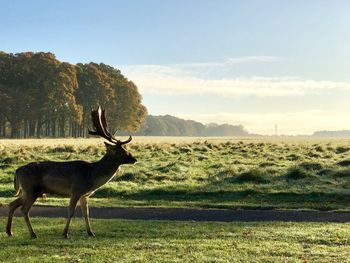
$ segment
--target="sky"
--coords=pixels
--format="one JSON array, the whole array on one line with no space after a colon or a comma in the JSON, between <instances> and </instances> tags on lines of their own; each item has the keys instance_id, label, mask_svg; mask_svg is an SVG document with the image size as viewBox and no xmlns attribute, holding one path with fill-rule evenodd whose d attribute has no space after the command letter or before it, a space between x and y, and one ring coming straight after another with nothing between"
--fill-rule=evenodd
<instances>
[{"instance_id":1,"label":"sky","mask_svg":"<svg viewBox=\"0 0 350 263\"><path fill-rule=\"evenodd\" d=\"M186 0L166 1L162 0L96 1L49 1L45 0L25 1L12 1L0 0L0 50L10 53L29 51L53 52L59 60L74 63L102 62L120 69L125 76L137 85L150 114L157 115L169 114L206 123L219 123L242 124L250 133L274 134L276 124L279 134L310 134L317 130L335 130L350 129L350 1L305 0L301 1L259 0Z\"/></svg>"}]
</instances>

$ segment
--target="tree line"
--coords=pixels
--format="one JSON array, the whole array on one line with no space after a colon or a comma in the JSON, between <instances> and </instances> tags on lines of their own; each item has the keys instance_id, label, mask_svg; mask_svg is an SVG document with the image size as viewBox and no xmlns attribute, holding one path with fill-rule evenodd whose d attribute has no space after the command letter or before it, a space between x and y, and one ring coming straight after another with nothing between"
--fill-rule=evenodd
<instances>
[{"instance_id":1,"label":"tree line","mask_svg":"<svg viewBox=\"0 0 350 263\"><path fill-rule=\"evenodd\" d=\"M175 117L170 115L161 116L157 116L147 115L145 122L141 126L139 130L134 135L153 136L217 136L249 136L250 134L245 129L242 125L218 124L214 124L214 123L206 125L192 120L186 120Z\"/></svg>"},{"instance_id":2,"label":"tree line","mask_svg":"<svg viewBox=\"0 0 350 263\"><path fill-rule=\"evenodd\" d=\"M37 52L26 52L14 54L10 54L0 51L0 137L22 138L33 137L64 137L68 136L75 137L87 137L87 131L91 124L90 116L91 108L95 108L98 104L106 110L110 130L137 131L143 122L147 114L147 109L141 102L142 98L136 85L121 74L119 70L103 63L73 64L59 61L53 53Z\"/></svg>"}]
</instances>

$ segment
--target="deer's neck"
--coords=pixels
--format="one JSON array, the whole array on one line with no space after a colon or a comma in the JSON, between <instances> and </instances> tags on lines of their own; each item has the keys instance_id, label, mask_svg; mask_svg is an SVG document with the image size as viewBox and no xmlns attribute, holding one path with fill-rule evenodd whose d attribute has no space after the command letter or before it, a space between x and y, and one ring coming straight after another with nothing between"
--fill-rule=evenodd
<instances>
[{"instance_id":1,"label":"deer's neck","mask_svg":"<svg viewBox=\"0 0 350 263\"><path fill-rule=\"evenodd\" d=\"M95 182L93 183L96 185L96 189L97 188L103 185L109 181L115 174L121 164L121 162L114 157L107 154L105 155L104 155L102 159L98 161L93 164L92 178Z\"/></svg>"}]
</instances>

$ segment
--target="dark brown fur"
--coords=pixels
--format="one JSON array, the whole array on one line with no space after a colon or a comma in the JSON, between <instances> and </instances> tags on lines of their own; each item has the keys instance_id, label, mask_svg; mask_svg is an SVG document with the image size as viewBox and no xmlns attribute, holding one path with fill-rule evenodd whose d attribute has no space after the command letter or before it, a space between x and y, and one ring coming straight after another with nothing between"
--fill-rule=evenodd
<instances>
[{"instance_id":1,"label":"dark brown fur","mask_svg":"<svg viewBox=\"0 0 350 263\"><path fill-rule=\"evenodd\" d=\"M68 238L68 230L71 219L73 216L78 200L80 204L86 223L87 231L90 236L94 236L90 225L87 198L95 192L100 187L111 180L120 165L125 164L133 164L137 160L119 144L113 145L105 143L107 148L107 152L101 160L91 163L84 161L56 162L36 162L25 165L17 169L14 180L14 187L16 191L17 199L10 203L9 208L9 213L6 231L10 237L12 234L12 221L15 210L20 207L23 214L32 238L36 238L36 235L31 224L29 216L29 211L37 198L46 194L57 194L55 195L70 197L69 212L67 223L64 230L63 235Z\"/></svg>"}]
</instances>

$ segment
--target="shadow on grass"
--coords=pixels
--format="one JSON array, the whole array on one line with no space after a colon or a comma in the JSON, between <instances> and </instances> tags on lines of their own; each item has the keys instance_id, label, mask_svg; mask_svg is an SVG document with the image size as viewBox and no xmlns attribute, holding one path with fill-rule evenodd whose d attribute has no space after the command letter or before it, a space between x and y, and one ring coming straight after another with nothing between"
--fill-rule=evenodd
<instances>
[{"instance_id":1,"label":"shadow on grass","mask_svg":"<svg viewBox=\"0 0 350 263\"><path fill-rule=\"evenodd\" d=\"M336 188L336 183L332 187L321 191L319 185L324 183L326 177L327 182L337 177L347 178L349 174L350 169L327 168L327 173L322 164L311 162L305 162L298 165L294 165L283 171L265 168L256 168L240 172L231 167L223 169L218 169L218 172L212 176L207 178L205 184L188 186L184 185L166 185L155 188L147 189L138 189L133 191L121 190L108 186L96 192L95 197L111 197L129 200L148 202L152 203L181 202L195 203L200 206L218 206L222 204L228 206L231 204L246 206L277 207L282 208L312 208L324 210L347 207L350 200L350 193L346 192L343 188Z\"/></svg>"},{"instance_id":2,"label":"shadow on grass","mask_svg":"<svg viewBox=\"0 0 350 263\"><path fill-rule=\"evenodd\" d=\"M282 192L268 193L253 189L237 190L198 191L193 189L173 190L165 188L158 188L156 189L143 190L135 193L120 192L116 190L109 189L110 197L117 197L126 200L130 200L152 202L196 202L200 205L207 206L213 206L225 203L237 203L241 202L243 206L250 205L255 206L289 208L313 208L323 210L329 210L349 205L350 199L350 194L342 193L324 192L314 191L302 193L290 192ZM97 192L95 197L101 197L101 193Z\"/></svg>"}]
</instances>

